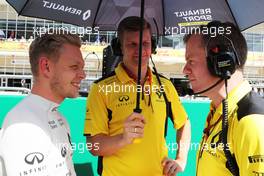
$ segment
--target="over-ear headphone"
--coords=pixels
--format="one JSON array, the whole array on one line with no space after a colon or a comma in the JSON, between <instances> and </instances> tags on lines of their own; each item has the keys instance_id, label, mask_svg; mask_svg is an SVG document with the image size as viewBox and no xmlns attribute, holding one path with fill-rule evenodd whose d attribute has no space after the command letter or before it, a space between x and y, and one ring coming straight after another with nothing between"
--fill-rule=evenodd
<instances>
[{"instance_id":1,"label":"over-ear headphone","mask_svg":"<svg viewBox=\"0 0 264 176\"><path fill-rule=\"evenodd\" d=\"M224 35L220 35L215 38L211 37L210 38L206 45L207 61L207 65L209 70L212 75L219 77L223 79L228 79L235 71L240 64L240 61L237 53L233 43L231 39ZM223 42L217 42L216 44L210 45L216 38L220 41L226 40L228 44L223 44ZM218 38L220 37L224 37L222 39Z\"/></svg>"},{"instance_id":2,"label":"over-ear headphone","mask_svg":"<svg viewBox=\"0 0 264 176\"><path fill-rule=\"evenodd\" d=\"M114 55L117 56L122 56L123 54L122 55L121 44L119 38L114 38L113 40L112 38L111 44L112 50ZM157 49L156 39L153 35L151 38L151 52L152 54L156 54L156 47Z\"/></svg>"},{"instance_id":3,"label":"over-ear headphone","mask_svg":"<svg viewBox=\"0 0 264 176\"><path fill-rule=\"evenodd\" d=\"M113 53L114 56L122 56L123 55L122 52L121 48L121 44L118 38L116 37L117 38L113 38L111 41L111 46Z\"/></svg>"}]
</instances>

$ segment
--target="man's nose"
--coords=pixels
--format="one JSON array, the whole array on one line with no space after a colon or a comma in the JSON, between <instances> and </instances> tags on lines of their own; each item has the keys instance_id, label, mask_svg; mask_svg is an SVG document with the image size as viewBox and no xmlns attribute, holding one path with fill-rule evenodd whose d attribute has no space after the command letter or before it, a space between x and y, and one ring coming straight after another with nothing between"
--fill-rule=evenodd
<instances>
[{"instance_id":1,"label":"man's nose","mask_svg":"<svg viewBox=\"0 0 264 176\"><path fill-rule=\"evenodd\" d=\"M79 77L80 79L84 79L86 77L86 73L85 73L84 69L81 69L80 74L79 72Z\"/></svg>"},{"instance_id":2,"label":"man's nose","mask_svg":"<svg viewBox=\"0 0 264 176\"><path fill-rule=\"evenodd\" d=\"M188 75L190 72L190 70L187 63L184 65L183 72L183 74Z\"/></svg>"}]
</instances>

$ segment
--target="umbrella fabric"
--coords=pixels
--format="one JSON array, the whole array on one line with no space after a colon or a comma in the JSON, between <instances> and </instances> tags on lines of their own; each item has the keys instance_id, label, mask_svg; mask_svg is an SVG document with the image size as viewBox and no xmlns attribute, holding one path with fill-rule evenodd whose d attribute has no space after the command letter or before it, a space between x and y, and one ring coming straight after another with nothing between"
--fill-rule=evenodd
<instances>
[{"instance_id":1,"label":"umbrella fabric","mask_svg":"<svg viewBox=\"0 0 264 176\"><path fill-rule=\"evenodd\" d=\"M145 17L151 24L154 33L169 35L175 33L186 32L185 26L193 26L207 23L212 20L229 21L237 24L241 30L243 30L264 21L264 12L263 10L264 0L183 0L145 0ZM124 18L128 16L140 16L140 0L69 0L6 0L11 5L12 5L19 15L41 18L63 22L85 27L99 27L99 30L116 30L119 22Z\"/></svg>"},{"instance_id":2,"label":"umbrella fabric","mask_svg":"<svg viewBox=\"0 0 264 176\"><path fill-rule=\"evenodd\" d=\"M190 27L208 23L209 21L218 20L223 22L227 21L235 23L243 30L264 21L264 12L262 9L264 0L189 0L106 0L36 0L6 0L20 15L42 18L69 23L85 27L99 27L99 30L116 30L119 23L122 19L128 16L139 16L143 19L142 9L144 9L144 17L152 26L153 33L164 35L183 34L191 32L191 28ZM140 84L141 67L142 35L140 35L138 74L137 84ZM135 112L140 112L139 102L140 96L140 92L137 92L137 99ZM143 34L141 30L139 34Z\"/></svg>"}]
</instances>

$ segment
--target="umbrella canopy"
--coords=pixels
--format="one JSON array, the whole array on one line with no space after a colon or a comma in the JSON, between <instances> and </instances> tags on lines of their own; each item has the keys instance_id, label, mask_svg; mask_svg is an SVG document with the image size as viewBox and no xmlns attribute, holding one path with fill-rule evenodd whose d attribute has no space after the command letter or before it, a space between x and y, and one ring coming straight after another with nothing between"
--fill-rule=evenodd
<instances>
[{"instance_id":1,"label":"umbrella canopy","mask_svg":"<svg viewBox=\"0 0 264 176\"><path fill-rule=\"evenodd\" d=\"M264 12L262 8L264 3L264 0L194 0L112 0L45 0L6 0L17 11L19 15L42 18L74 24L80 26L99 27L99 30L116 30L119 23L122 19L128 16L140 16L142 20L141 24L140 36L138 72L138 77L137 84L140 86L142 46L143 17L149 21L156 34L171 35L181 33L188 33L188 26L195 26L207 23L213 20L218 20L223 22L228 21L237 24L241 30L243 30L264 21ZM138 90L137 96L135 112L141 112L139 105L140 99L140 93Z\"/></svg>"},{"instance_id":2,"label":"umbrella canopy","mask_svg":"<svg viewBox=\"0 0 264 176\"><path fill-rule=\"evenodd\" d=\"M155 33L169 35L173 33L179 33L180 26L190 26L203 24L213 20L226 21L232 22L237 24L241 30L243 30L264 21L264 12L263 10L264 0L193 0L145 0L144 17L150 22ZM119 23L122 19L128 16L139 16L141 9L141 0L78 0L73 1L65 0L7 0L7 2L21 15L41 18L63 22L85 27L93 27L98 26L100 30L116 30Z\"/></svg>"}]
</instances>

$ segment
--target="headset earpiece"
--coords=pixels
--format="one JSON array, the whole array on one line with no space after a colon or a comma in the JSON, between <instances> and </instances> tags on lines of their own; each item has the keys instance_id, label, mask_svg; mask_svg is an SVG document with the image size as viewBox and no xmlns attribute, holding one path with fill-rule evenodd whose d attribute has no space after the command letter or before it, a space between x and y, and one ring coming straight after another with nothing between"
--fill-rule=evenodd
<instances>
[{"instance_id":1,"label":"headset earpiece","mask_svg":"<svg viewBox=\"0 0 264 176\"><path fill-rule=\"evenodd\" d=\"M228 79L234 73L236 69L239 65L239 60L236 53L234 46L231 40L225 36L223 34L224 39L230 43L227 45L220 44L216 45L210 46L210 42L215 39L210 38L206 46L207 56L207 65L209 70L212 75L219 77L223 79Z\"/></svg>"},{"instance_id":2,"label":"headset earpiece","mask_svg":"<svg viewBox=\"0 0 264 176\"><path fill-rule=\"evenodd\" d=\"M121 44L118 38L117 37L113 39L112 38L111 45L112 51L114 56L123 56L121 48Z\"/></svg>"}]
</instances>

